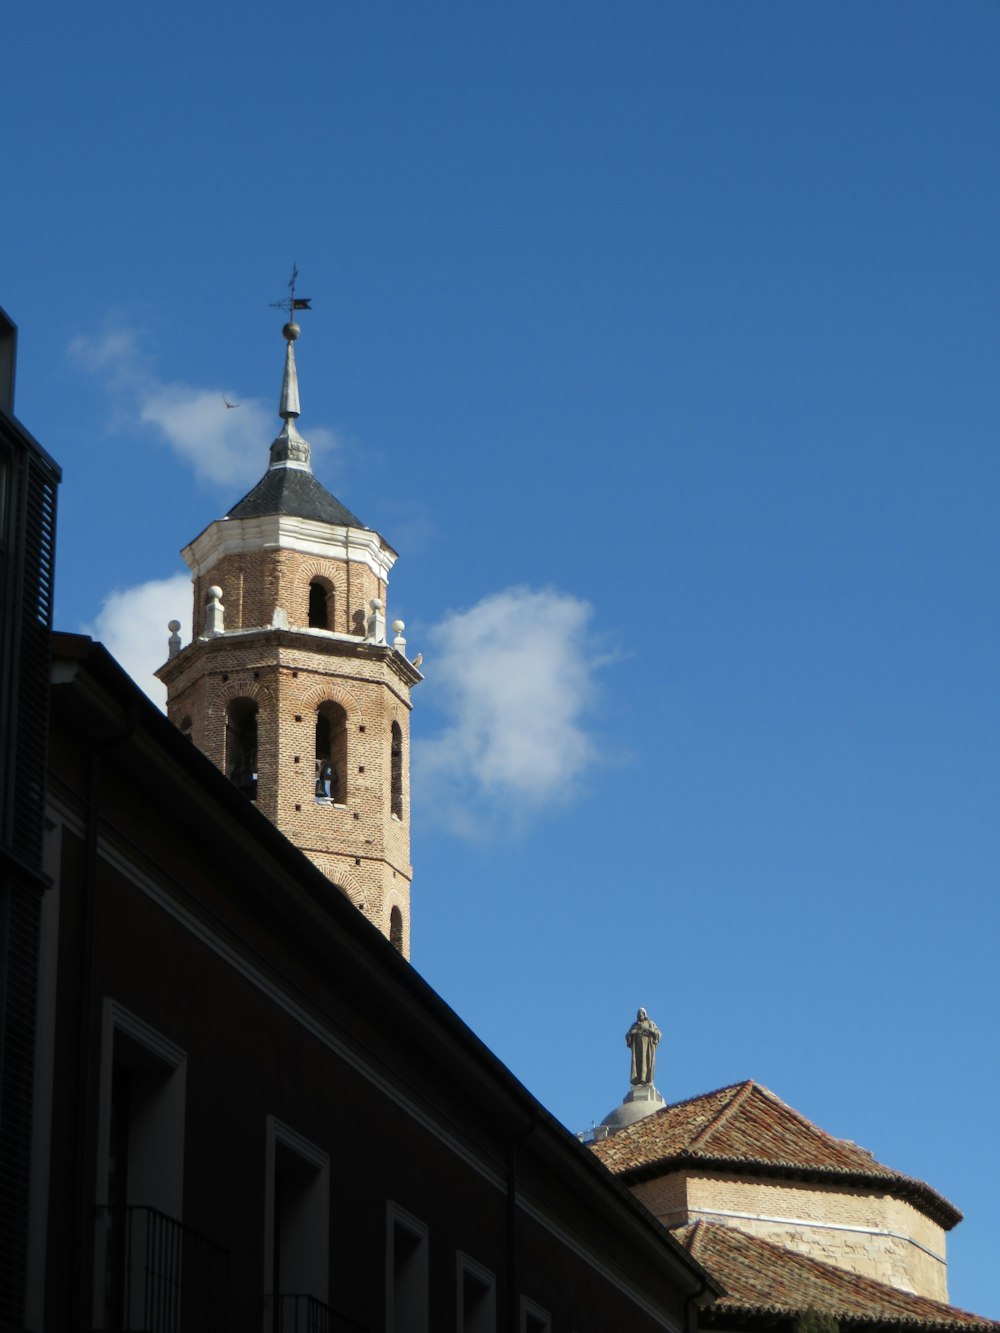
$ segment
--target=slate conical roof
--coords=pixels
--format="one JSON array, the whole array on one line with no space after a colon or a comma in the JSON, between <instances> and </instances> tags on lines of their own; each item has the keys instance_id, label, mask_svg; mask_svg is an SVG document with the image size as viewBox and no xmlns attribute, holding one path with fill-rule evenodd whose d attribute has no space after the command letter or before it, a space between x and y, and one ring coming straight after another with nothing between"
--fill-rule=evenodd
<instances>
[{"instance_id":1,"label":"slate conical roof","mask_svg":"<svg viewBox=\"0 0 1000 1333\"><path fill-rule=\"evenodd\" d=\"M310 445L298 432L295 422L300 414L297 374L293 345L300 333L299 325L291 321L284 326L283 334L287 342L284 372L279 411L285 425L270 447L270 465L263 477L226 515L230 520L278 515L302 518L339 526L363 529L367 526L319 483L312 473Z\"/></svg>"},{"instance_id":2,"label":"slate conical roof","mask_svg":"<svg viewBox=\"0 0 1000 1333\"><path fill-rule=\"evenodd\" d=\"M899 1173L875 1160L872 1154L852 1142L831 1136L790 1107L763 1085L748 1080L667 1107L591 1146L593 1151L613 1173L630 1182L651 1178L688 1165L740 1173L877 1186L907 1199L947 1229L961 1220L961 1212L926 1183Z\"/></svg>"},{"instance_id":3,"label":"slate conical roof","mask_svg":"<svg viewBox=\"0 0 1000 1333\"><path fill-rule=\"evenodd\" d=\"M256 485L228 512L227 517L239 519L271 515L285 515L315 520L339 526L361 528L366 526L319 482L309 471L282 466L270 468Z\"/></svg>"}]
</instances>

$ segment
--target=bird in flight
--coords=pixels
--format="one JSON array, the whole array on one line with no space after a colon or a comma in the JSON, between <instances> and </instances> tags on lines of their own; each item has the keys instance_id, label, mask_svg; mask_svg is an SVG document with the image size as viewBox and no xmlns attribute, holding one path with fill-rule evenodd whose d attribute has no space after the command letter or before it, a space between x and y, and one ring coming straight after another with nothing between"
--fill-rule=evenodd
<instances>
[{"instance_id":1,"label":"bird in flight","mask_svg":"<svg viewBox=\"0 0 1000 1333\"><path fill-rule=\"evenodd\" d=\"M242 404L229 402L227 398L223 394L223 401L225 405L226 409L231 409L238 408Z\"/></svg>"}]
</instances>

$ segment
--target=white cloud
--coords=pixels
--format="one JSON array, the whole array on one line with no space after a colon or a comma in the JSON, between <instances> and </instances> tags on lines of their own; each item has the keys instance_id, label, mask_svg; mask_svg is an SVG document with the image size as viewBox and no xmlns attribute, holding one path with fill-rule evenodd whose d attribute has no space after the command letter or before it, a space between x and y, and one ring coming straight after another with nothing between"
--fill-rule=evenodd
<instances>
[{"instance_id":1,"label":"white cloud","mask_svg":"<svg viewBox=\"0 0 1000 1333\"><path fill-rule=\"evenodd\" d=\"M428 668L432 697L450 721L441 735L415 745L413 786L424 816L441 815L455 831L476 835L500 824L519 824L542 808L571 800L596 753L584 726L584 715L595 693L594 673L603 660L595 653L592 636L583 633L593 610L585 601L552 590L538 591L521 587L490 595L468 610L451 614L431 632Z\"/></svg>"},{"instance_id":2,"label":"white cloud","mask_svg":"<svg viewBox=\"0 0 1000 1333\"><path fill-rule=\"evenodd\" d=\"M168 621L176 619L182 623L182 641L187 641L191 614L192 585L188 573L179 573L170 577L115 591L106 597L92 625L85 626L83 632L100 641L161 710L165 707L166 689L153 675L154 670L163 664L168 654Z\"/></svg>"},{"instance_id":3,"label":"white cloud","mask_svg":"<svg viewBox=\"0 0 1000 1333\"><path fill-rule=\"evenodd\" d=\"M197 475L215 484L250 484L262 475L267 459L265 448L278 432L279 426L274 410L269 412L260 399L235 399L217 389L199 389L182 384L172 383L150 388L139 402L140 421L154 426L178 456L191 465ZM224 398L238 402L239 406L228 410Z\"/></svg>"},{"instance_id":4,"label":"white cloud","mask_svg":"<svg viewBox=\"0 0 1000 1333\"><path fill-rule=\"evenodd\" d=\"M428 633L426 691L447 722L439 736L414 743L412 787L422 819L437 819L459 835L479 837L501 829L517 828L546 809L571 801L598 755L585 726L586 713L595 696L595 673L608 659L595 650L594 637L586 630L593 611L588 603L564 593L520 587L487 596L468 610L450 614ZM85 632L101 641L151 699L163 709L166 690L152 674L167 659L168 621L181 620L185 643L189 637L192 592L187 573L111 592Z\"/></svg>"},{"instance_id":5,"label":"white cloud","mask_svg":"<svg viewBox=\"0 0 1000 1333\"><path fill-rule=\"evenodd\" d=\"M97 337L79 336L71 342L69 348L70 356L83 368L93 373L104 371L116 377L124 377L127 381L139 373L140 359L137 337L134 330L118 329Z\"/></svg>"},{"instance_id":6,"label":"white cloud","mask_svg":"<svg viewBox=\"0 0 1000 1333\"><path fill-rule=\"evenodd\" d=\"M83 370L102 377L114 403L116 420L147 425L202 479L219 486L250 485L263 474L267 461L267 448L281 427L277 416L278 364L275 369L275 397L273 402L240 395L230 388L159 381L141 352L139 339L134 330L118 329L96 337L78 337L69 345L70 356ZM336 447L336 438L331 430L315 426L304 432L316 454Z\"/></svg>"}]
</instances>

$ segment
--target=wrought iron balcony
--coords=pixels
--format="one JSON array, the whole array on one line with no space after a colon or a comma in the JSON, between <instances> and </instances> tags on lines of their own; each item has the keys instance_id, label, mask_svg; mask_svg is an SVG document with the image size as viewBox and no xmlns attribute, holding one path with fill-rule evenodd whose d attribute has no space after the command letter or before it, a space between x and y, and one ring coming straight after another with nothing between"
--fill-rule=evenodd
<instances>
[{"instance_id":1,"label":"wrought iron balcony","mask_svg":"<svg viewBox=\"0 0 1000 1333\"><path fill-rule=\"evenodd\" d=\"M309 1295L281 1294L274 1302L268 1297L268 1304L274 1317L274 1333L369 1333L367 1326L360 1324Z\"/></svg>"},{"instance_id":2,"label":"wrought iron balcony","mask_svg":"<svg viewBox=\"0 0 1000 1333\"><path fill-rule=\"evenodd\" d=\"M152 1207L129 1206L121 1208L98 1207L95 1234L95 1328L105 1333L225 1333L228 1325L229 1297L228 1251Z\"/></svg>"}]
</instances>

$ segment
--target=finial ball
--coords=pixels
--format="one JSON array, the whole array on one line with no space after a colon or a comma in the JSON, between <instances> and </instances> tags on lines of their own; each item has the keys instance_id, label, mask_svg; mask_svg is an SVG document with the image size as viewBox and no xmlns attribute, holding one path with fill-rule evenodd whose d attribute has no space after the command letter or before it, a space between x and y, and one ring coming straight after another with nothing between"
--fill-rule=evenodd
<instances>
[{"instance_id":1,"label":"finial ball","mask_svg":"<svg viewBox=\"0 0 1000 1333\"><path fill-rule=\"evenodd\" d=\"M284 325L282 332L284 338L290 342L299 338L301 331L300 325L294 322L289 322Z\"/></svg>"},{"instance_id":2,"label":"finial ball","mask_svg":"<svg viewBox=\"0 0 1000 1333\"><path fill-rule=\"evenodd\" d=\"M168 630L172 633L179 633L181 626L181 622L175 619L168 622Z\"/></svg>"},{"instance_id":3,"label":"finial ball","mask_svg":"<svg viewBox=\"0 0 1000 1333\"><path fill-rule=\"evenodd\" d=\"M392 622L392 628L397 633L402 633L405 629L405 623L401 620L398 619Z\"/></svg>"},{"instance_id":4,"label":"finial ball","mask_svg":"<svg viewBox=\"0 0 1000 1333\"><path fill-rule=\"evenodd\" d=\"M369 604L373 611L377 611L381 609L383 604L380 598L372 598Z\"/></svg>"}]
</instances>

